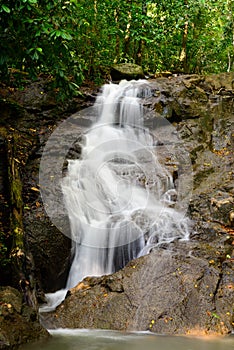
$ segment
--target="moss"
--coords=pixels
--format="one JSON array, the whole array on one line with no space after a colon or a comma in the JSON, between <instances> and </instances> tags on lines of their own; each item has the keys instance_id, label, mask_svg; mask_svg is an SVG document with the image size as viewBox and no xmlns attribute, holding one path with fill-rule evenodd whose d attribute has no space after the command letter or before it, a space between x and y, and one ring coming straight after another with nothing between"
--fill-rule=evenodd
<instances>
[{"instance_id":1,"label":"moss","mask_svg":"<svg viewBox=\"0 0 234 350\"><path fill-rule=\"evenodd\" d=\"M202 144L193 149L190 153L191 160L193 164L195 163L198 157L198 155L197 155L200 151L204 150L204 146Z\"/></svg>"},{"instance_id":2,"label":"moss","mask_svg":"<svg viewBox=\"0 0 234 350\"><path fill-rule=\"evenodd\" d=\"M202 171L198 172L194 178L194 185L195 189L196 187L201 185L201 183L207 179L209 181L210 181L209 179L209 175L215 172L215 169L213 168L208 168L210 169L206 169Z\"/></svg>"},{"instance_id":3,"label":"moss","mask_svg":"<svg viewBox=\"0 0 234 350\"><path fill-rule=\"evenodd\" d=\"M7 129L4 127L0 126L0 136L4 138L4 140L7 136Z\"/></svg>"},{"instance_id":4,"label":"moss","mask_svg":"<svg viewBox=\"0 0 234 350\"><path fill-rule=\"evenodd\" d=\"M12 200L16 205L19 209L23 204L22 197L22 185L21 181L17 178L18 179L13 179L12 183L11 184L11 192Z\"/></svg>"},{"instance_id":5,"label":"moss","mask_svg":"<svg viewBox=\"0 0 234 350\"><path fill-rule=\"evenodd\" d=\"M47 331L39 324L37 316L34 310L26 305L22 303L22 297L21 293L17 290L11 287L0 287L0 298L2 302L0 306L0 349L9 348L15 348L22 344L42 339L46 339L49 335Z\"/></svg>"},{"instance_id":6,"label":"moss","mask_svg":"<svg viewBox=\"0 0 234 350\"><path fill-rule=\"evenodd\" d=\"M123 64L119 64L113 65L111 71L111 75L113 80L129 79L135 79L144 78L144 74L141 66L134 64L129 63L125 63Z\"/></svg>"}]
</instances>

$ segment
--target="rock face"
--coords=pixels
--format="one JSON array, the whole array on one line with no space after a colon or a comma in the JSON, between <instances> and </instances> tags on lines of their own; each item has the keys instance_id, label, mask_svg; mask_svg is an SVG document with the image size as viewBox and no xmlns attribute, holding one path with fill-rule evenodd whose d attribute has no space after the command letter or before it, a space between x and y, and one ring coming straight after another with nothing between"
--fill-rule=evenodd
<instances>
[{"instance_id":1,"label":"rock face","mask_svg":"<svg viewBox=\"0 0 234 350\"><path fill-rule=\"evenodd\" d=\"M65 118L81 108L88 107L91 103L89 95L89 91L83 93L87 97L78 98L63 104L57 102L54 95L48 93L45 83L40 80L28 86L22 93L11 89L2 91L0 85L0 104L2 112L0 126L0 150L2 162L0 168L0 217L5 219L0 223L0 229L5 232L7 244L11 244L11 237L9 237L9 209L6 204L9 196L7 192L8 187L7 168L7 140L13 133L17 134L17 153L15 157L20 168L22 181L23 203L24 214L23 218L27 244L33 256L35 264L35 274L39 289L45 292L52 292L65 286L68 271L70 263L70 250L71 244L70 239L62 234L51 222L44 209L39 188L39 169L41 156L46 142L56 125L63 121ZM11 284L11 272L9 268L4 265L0 267L1 284L6 285Z\"/></svg>"},{"instance_id":2,"label":"rock face","mask_svg":"<svg viewBox=\"0 0 234 350\"><path fill-rule=\"evenodd\" d=\"M48 332L40 325L38 318L37 301L33 306L26 295L37 290L37 297L39 301L44 300L43 292L56 290L65 285L67 273L70 262L70 239L64 236L50 221L42 205L38 183L38 172L40 159L44 144L56 124L75 111L79 110L83 103L87 106L91 103L83 98L62 105L56 102L55 98L46 92L45 84L39 80L28 87L22 92L0 85L0 105L1 109L0 134L0 153L1 157L0 178L0 285L6 286L0 288L0 349L17 348L19 345L48 337ZM17 179L19 185L16 189L21 189L18 193L19 201L22 206L23 222L22 239L27 255L21 254L17 255L22 262L24 274L15 274L10 254L14 232L11 228L11 213L12 209L9 204L11 197L10 188L13 183L9 170L9 146L14 139L15 151L14 162L20 175ZM22 271L20 266L16 272ZM15 286L18 290L7 286Z\"/></svg>"},{"instance_id":3,"label":"rock face","mask_svg":"<svg viewBox=\"0 0 234 350\"><path fill-rule=\"evenodd\" d=\"M149 330L161 334L189 334L195 332L225 334L231 332L233 323L232 308L234 302L233 289L233 276L232 263L229 258L230 248L227 237L220 248L220 243L214 242L210 245L195 241L174 244L166 250L161 248L155 250L147 256L142 257L131 262L122 270L112 275L96 278L87 278L68 293L66 300L57 308L56 312L44 316L44 324L50 328L64 327L73 328L95 328L125 330L135 330L144 331Z\"/></svg>"},{"instance_id":4,"label":"rock face","mask_svg":"<svg viewBox=\"0 0 234 350\"><path fill-rule=\"evenodd\" d=\"M234 100L233 89L234 73L219 76L203 77L194 75L165 78L160 78L151 81L151 97L147 97L144 102L145 106L154 109L156 117L162 115L172 122L184 142L184 146L190 152L193 169L193 193L189 205L188 214L194 222L190 242L179 242L156 249L148 255L131 262L126 268L112 275L99 278L87 278L75 288L69 292L66 299L54 313L44 315L44 322L48 327L95 328L126 330L151 330L157 333L170 334L190 334L196 332L207 334L211 333L222 334L230 333L234 326L233 307L234 303L233 234L233 148ZM152 120L145 122L150 127Z\"/></svg>"},{"instance_id":5,"label":"rock face","mask_svg":"<svg viewBox=\"0 0 234 350\"><path fill-rule=\"evenodd\" d=\"M119 81L123 79L129 80L136 79L144 79L144 77L145 77L141 66L134 64L128 63L124 63L122 64L116 64L111 67L111 76L113 81Z\"/></svg>"},{"instance_id":6,"label":"rock face","mask_svg":"<svg viewBox=\"0 0 234 350\"><path fill-rule=\"evenodd\" d=\"M40 325L36 312L27 306L23 302L21 293L17 290L13 288L9 287L0 287L0 298L1 302L0 307L0 349L10 349L15 348L20 345L26 343L35 341L49 337L49 333Z\"/></svg>"}]
</instances>

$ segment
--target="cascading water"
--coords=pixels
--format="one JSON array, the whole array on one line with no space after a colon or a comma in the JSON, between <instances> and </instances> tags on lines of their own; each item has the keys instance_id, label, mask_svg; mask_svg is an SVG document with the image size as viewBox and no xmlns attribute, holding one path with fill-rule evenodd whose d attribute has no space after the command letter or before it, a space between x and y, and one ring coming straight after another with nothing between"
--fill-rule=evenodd
<instances>
[{"instance_id":1,"label":"cascading water","mask_svg":"<svg viewBox=\"0 0 234 350\"><path fill-rule=\"evenodd\" d=\"M144 81L122 81L119 85L113 84L105 85L102 93L97 99L95 107L98 111L99 119L84 135L80 159L69 161L67 173L62 182L62 190L70 224L73 243L73 260L66 287L57 298L49 296L52 306L56 306L66 294L66 290L73 287L86 276L98 276L111 273L125 266L127 262L141 255L147 254L153 247L163 243L169 243L176 239L189 239L188 219L180 211L175 208L176 194L172 175L160 161L156 145L158 140L144 127L143 108L139 98L145 98L149 93ZM50 307L43 310L49 311Z\"/></svg>"}]
</instances>

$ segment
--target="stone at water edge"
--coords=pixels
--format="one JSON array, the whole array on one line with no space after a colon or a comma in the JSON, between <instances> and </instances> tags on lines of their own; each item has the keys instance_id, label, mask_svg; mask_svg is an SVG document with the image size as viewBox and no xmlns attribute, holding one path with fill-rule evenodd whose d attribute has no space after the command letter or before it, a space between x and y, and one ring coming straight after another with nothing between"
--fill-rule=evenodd
<instances>
[{"instance_id":1,"label":"stone at water edge","mask_svg":"<svg viewBox=\"0 0 234 350\"><path fill-rule=\"evenodd\" d=\"M39 322L37 312L24 303L23 302L21 293L17 290L11 287L0 287L0 349L2 350L15 348L23 344L49 338L49 334L46 329L43 328Z\"/></svg>"},{"instance_id":2,"label":"stone at water edge","mask_svg":"<svg viewBox=\"0 0 234 350\"><path fill-rule=\"evenodd\" d=\"M234 302L234 296L230 287L232 283L232 269L231 262L227 259L220 265L218 256L217 261L210 259L216 254L217 246L209 246L203 243L192 241L175 243L170 246L170 250L156 249L150 254L130 262L123 270L111 275L100 277L91 277L87 278L67 295L66 299L53 313L43 315L45 324L48 328L84 328L107 329L130 331L145 331L149 330L159 334L189 334L195 331L201 334L229 334L233 329L233 323L232 306ZM220 251L223 260L227 255L229 246L225 243Z\"/></svg>"}]
</instances>

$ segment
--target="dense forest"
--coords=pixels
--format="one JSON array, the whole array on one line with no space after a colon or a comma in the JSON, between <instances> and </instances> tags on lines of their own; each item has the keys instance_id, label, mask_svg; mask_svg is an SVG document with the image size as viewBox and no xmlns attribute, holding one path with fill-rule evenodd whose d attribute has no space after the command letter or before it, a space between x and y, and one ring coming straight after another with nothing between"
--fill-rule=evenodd
<instances>
[{"instance_id":1,"label":"dense forest","mask_svg":"<svg viewBox=\"0 0 234 350\"><path fill-rule=\"evenodd\" d=\"M23 80L45 74L50 77L56 89L63 87L67 93L75 92L86 78L99 82L113 63L121 63L125 62L141 64L146 74L154 74L158 72L168 70L172 72L191 73L213 73L233 71L234 67L234 0L173 0L167 1L127 0L99 0L1 0L0 5L0 77L2 82L13 78L16 83Z\"/></svg>"}]
</instances>

